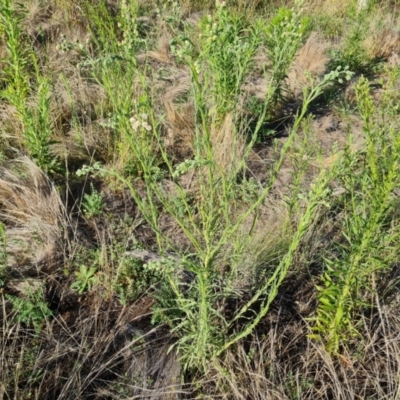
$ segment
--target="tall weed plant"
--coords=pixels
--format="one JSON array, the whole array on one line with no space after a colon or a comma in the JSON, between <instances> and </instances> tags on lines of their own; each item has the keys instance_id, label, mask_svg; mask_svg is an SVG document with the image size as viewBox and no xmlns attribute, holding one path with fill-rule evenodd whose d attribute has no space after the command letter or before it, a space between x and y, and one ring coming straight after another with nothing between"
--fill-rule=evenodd
<instances>
[{"instance_id":1,"label":"tall weed plant","mask_svg":"<svg viewBox=\"0 0 400 400\"><path fill-rule=\"evenodd\" d=\"M21 25L24 14L13 8L9 0L2 0L0 18L0 29L4 32L8 56L5 62L5 76L6 86L0 95L17 110L17 114L22 124L22 141L30 155L45 172L51 172L55 167L56 161L50 154L52 127L50 108L51 85L49 80L41 74L40 68L27 38L22 35ZM36 90L32 86L36 84Z\"/></svg>"},{"instance_id":2,"label":"tall weed plant","mask_svg":"<svg viewBox=\"0 0 400 400\"><path fill-rule=\"evenodd\" d=\"M133 127L135 132L134 136L142 141L142 151L149 141L147 137L149 129L146 121L147 117L146 110L141 113L137 110L147 107L141 105L133 106L136 99L141 103L139 92L141 83L137 78L137 53L146 44L139 34L138 23L139 4L135 1L122 1L116 20L116 24L108 11L105 3L101 2L98 8L89 3L85 6L91 18L89 28L93 34L98 33L95 42L96 52L85 48L84 57L79 66L94 79L104 89L108 99L104 113L105 120L101 125L110 129L110 137L107 161L119 166L121 172L136 175L143 172L135 155L129 150ZM134 119L136 115L142 120L136 127ZM134 99L134 93L138 97ZM151 159L151 154L147 154Z\"/></svg>"},{"instance_id":3,"label":"tall weed plant","mask_svg":"<svg viewBox=\"0 0 400 400\"><path fill-rule=\"evenodd\" d=\"M228 10L224 2L217 2L215 14L207 16L201 27L201 53L196 62L196 67L203 76L206 84L210 86L213 97L213 105L218 118L223 116L235 109L243 82L250 69L255 53L261 42L261 23L259 22L246 28L241 17L233 14Z\"/></svg>"},{"instance_id":4,"label":"tall weed plant","mask_svg":"<svg viewBox=\"0 0 400 400\"><path fill-rule=\"evenodd\" d=\"M287 76L291 64L296 54L309 31L310 21L308 17L303 16L300 8L301 4L300 2L297 9L280 8L276 16L272 18L265 28L265 48L271 64L270 79L269 88L267 96L270 98L271 106L275 105L277 101L281 100L285 91L284 82Z\"/></svg>"},{"instance_id":5,"label":"tall weed plant","mask_svg":"<svg viewBox=\"0 0 400 400\"><path fill-rule=\"evenodd\" d=\"M4 76L4 81L8 84L2 94L4 97L13 99L17 102L20 99L24 99L28 93L29 87L29 74L28 69L29 65L28 56L29 55L22 32L21 25L23 18L23 13L16 10L12 5L11 0L1 0L0 5L0 30L5 40L8 57L3 61L5 68L3 72Z\"/></svg>"},{"instance_id":6,"label":"tall weed plant","mask_svg":"<svg viewBox=\"0 0 400 400\"><path fill-rule=\"evenodd\" d=\"M375 287L374 280L393 263L399 250L398 241L399 229L393 213L394 207L394 190L400 184L399 171L400 140L397 131L398 127L386 115L393 115L395 104L384 98L380 105L375 105L370 93L369 83L366 78L361 78L356 88L356 93L359 110L364 126L365 148L362 153L348 154L338 167L338 175L346 192L344 199L343 233L346 243L338 248L338 256L326 259L326 268L321 285L317 287L319 304L312 337L324 341L328 352L335 354L341 351L341 345L347 345L353 336L357 336L357 314L365 307L369 308L374 295Z\"/></svg>"},{"instance_id":7,"label":"tall weed plant","mask_svg":"<svg viewBox=\"0 0 400 400\"><path fill-rule=\"evenodd\" d=\"M335 71L329 74L309 92L305 92L304 104L298 114L290 136L281 152L280 158L271 171L271 179L267 186L259 188L259 195L245 208L241 207L237 190L236 175L221 171L212 151L209 126L210 118L203 101L205 95L195 68L192 73L193 92L199 117L197 124L196 157L176 166L164 148L161 133L157 124L151 101L151 91L146 85L146 80L142 78L142 103L142 108L137 109L134 124L121 114L119 128L128 139L131 151L140 165L144 182L145 193L139 191L133 182L114 170L106 170L100 167L86 169L115 176L128 186L143 216L152 228L156 236L160 254L165 257L155 265L151 263L147 268L157 268L164 276L164 283L169 291L165 296L171 300L156 312L163 321L168 323L178 339L176 346L182 356L184 368L207 370L210 361L234 344L251 333L266 313L290 267L294 256L302 238L312 224L312 215L326 196L327 186L332 178L329 174L322 176L310 193L308 205L286 254L272 276L237 314L231 321L227 321L217 304L222 304L227 297L235 295L234 283L238 266L232 261L244 252L258 218L258 211L263 204L276 180L286 153L312 101L335 80L347 75L347 71ZM190 252L183 252L173 238L166 235L160 230L160 221L163 214L169 215L181 229L191 246ZM192 200L178 179L179 175L189 171L195 172L199 186L199 198L194 206ZM263 301L262 310L242 331L230 334L236 322L259 300ZM160 178L160 162L155 154L149 158L149 151L156 148L173 182L174 190L166 191ZM146 109L151 132L137 124L138 118ZM229 272L223 274L218 267L222 261L231 263ZM138 139L137 129L146 130L148 143ZM227 258L226 254L227 246L234 253ZM171 252L177 256L170 258Z\"/></svg>"},{"instance_id":8,"label":"tall weed plant","mask_svg":"<svg viewBox=\"0 0 400 400\"><path fill-rule=\"evenodd\" d=\"M50 106L50 99L52 91L52 86L49 79L38 74L36 78L37 80L37 86L36 90L32 95L34 104L27 104L19 110L20 117L24 125L23 137L24 135L24 142L31 156L42 169L47 173L54 172L58 169L57 164L58 160L52 156L50 147L54 142L51 137L53 130L53 125Z\"/></svg>"},{"instance_id":9,"label":"tall weed plant","mask_svg":"<svg viewBox=\"0 0 400 400\"><path fill-rule=\"evenodd\" d=\"M327 75L310 89L305 91L303 104L296 116L294 125L275 165L271 169L268 185L258 187L258 195L244 207L241 198L242 191L237 182L238 173L244 168L249 154L283 79L282 68L288 68L305 33L306 24L299 13L284 10L271 23L273 28L267 31L270 36L270 50L275 54L270 82L271 87L264 101L263 112L245 148L243 158L224 169L219 164L213 147L212 126L215 121L215 108L211 107L209 99L210 89L214 106L222 106L217 111L219 119L223 117L239 99L241 85L249 69L259 41L250 35L247 39L241 25L220 3L216 10L214 34L205 36L202 51L198 54L189 40L175 41L175 53L190 71L196 119L193 158L177 165L164 146L162 131L155 115L154 95L147 81L146 70L135 63L109 63L96 77L105 89L113 109L116 130L124 142L135 165L135 175L144 182L143 190L128 176L115 169L106 169L98 165L84 168L81 172L95 172L115 177L129 188L143 216L154 232L161 259L155 263L148 263L147 268L162 274L163 297L156 306L155 317L168 324L177 338L175 346L181 355L184 369L208 370L210 362L231 346L251 333L267 312L292 264L293 259L304 235L312 227L314 213L324 204L332 174L324 172L310 192L306 207L286 254L276 269L231 320L226 320L222 306L228 298L235 298L235 280L238 274L238 260L245 251L258 219L259 212L277 178L286 154L312 102L335 81L351 76L349 71L338 68ZM161 229L161 220L167 214L180 229L185 238L187 250L182 250L181 245ZM257 302L261 302L261 312L239 331L235 331L236 321L242 318ZM195 202L179 178L189 172L195 176L198 193ZM218 105L219 89L226 97ZM226 272L221 272L221 263L230 265ZM125 82L136 82L135 92ZM292 33L288 36L285 29L280 30L281 24ZM170 177L167 191L165 177ZM116 70L119 76L118 81L113 74ZM274 47L285 46L280 52ZM238 71L232 74L234 65Z\"/></svg>"}]
</instances>

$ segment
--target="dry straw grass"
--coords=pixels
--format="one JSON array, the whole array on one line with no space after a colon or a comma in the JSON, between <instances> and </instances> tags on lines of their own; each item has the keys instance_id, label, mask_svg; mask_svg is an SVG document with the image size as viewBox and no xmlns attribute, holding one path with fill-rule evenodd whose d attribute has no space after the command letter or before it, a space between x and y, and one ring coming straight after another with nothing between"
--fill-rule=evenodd
<instances>
[{"instance_id":1,"label":"dry straw grass","mask_svg":"<svg viewBox=\"0 0 400 400\"><path fill-rule=\"evenodd\" d=\"M377 305L376 313L369 317L364 317L362 335L336 357L328 355L319 344L315 344L306 337L307 328L295 308L284 301L281 305L277 304L270 316L271 322L263 327L262 335L228 352L219 367L207 377L209 393L214 398L241 400L251 399L268 400L287 400L296 399L308 400L336 399L347 400L366 399L377 400L400 398L400 378L399 374L400 358L400 342L398 334L400 322L395 310Z\"/></svg>"},{"instance_id":2,"label":"dry straw grass","mask_svg":"<svg viewBox=\"0 0 400 400\"><path fill-rule=\"evenodd\" d=\"M329 47L329 43L320 38L316 32L312 32L308 39L297 55L290 68L287 83L292 94L296 97L302 94L304 88L311 85L311 78L319 78L325 73L329 59L327 52Z\"/></svg>"},{"instance_id":3,"label":"dry straw grass","mask_svg":"<svg viewBox=\"0 0 400 400\"><path fill-rule=\"evenodd\" d=\"M64 29L62 22L53 11L54 9L50 3L44 3L37 0L29 2L27 9L27 13L24 19L24 30L34 43L48 41L52 41L60 35L61 29Z\"/></svg>"},{"instance_id":4,"label":"dry straw grass","mask_svg":"<svg viewBox=\"0 0 400 400\"><path fill-rule=\"evenodd\" d=\"M316 14L321 13L337 17L338 16L345 16L347 13L349 8L354 4L354 0L311 0L304 0L304 9L312 11L316 13Z\"/></svg>"},{"instance_id":5,"label":"dry straw grass","mask_svg":"<svg viewBox=\"0 0 400 400\"><path fill-rule=\"evenodd\" d=\"M36 335L22 324L12 321L7 300L0 298L4 305L0 309L0 394L5 398L25 399L25 398L66 400L90 398L103 399L116 399L127 398L134 399L177 400L184 391L179 379L180 369L176 354L168 351L170 339L158 333L156 328L144 332L137 327L139 318L133 316L136 303L125 308L113 302L109 303L100 300L98 295L86 299L84 308L62 311L47 322L40 333ZM36 344L32 347L32 335Z\"/></svg>"},{"instance_id":6,"label":"dry straw grass","mask_svg":"<svg viewBox=\"0 0 400 400\"><path fill-rule=\"evenodd\" d=\"M6 226L7 249L9 265L9 273L18 276L20 266L21 271L28 266L41 267L46 259L52 260L61 252L64 230L68 225L68 218L60 197L55 187L35 164L26 157L15 160L0 170L0 217Z\"/></svg>"},{"instance_id":7,"label":"dry straw grass","mask_svg":"<svg viewBox=\"0 0 400 400\"><path fill-rule=\"evenodd\" d=\"M238 166L244 155L246 143L245 142L245 138L240 133L235 126L233 113L230 113L225 116L223 122L212 126L210 135L213 151L213 158L223 172L228 175L232 171L236 171Z\"/></svg>"},{"instance_id":8,"label":"dry straw grass","mask_svg":"<svg viewBox=\"0 0 400 400\"><path fill-rule=\"evenodd\" d=\"M190 157L193 153L194 140L196 135L195 128L195 110L192 103L186 101L180 104L179 99L185 97L191 90L190 76L188 70L179 70L172 74L170 81L161 91L160 100L164 108L166 115L164 125L165 129L164 140L164 145L169 149L176 159L181 160Z\"/></svg>"},{"instance_id":9,"label":"dry straw grass","mask_svg":"<svg viewBox=\"0 0 400 400\"><path fill-rule=\"evenodd\" d=\"M379 58L380 59L387 59L395 55L400 56L400 32L396 29L397 23L393 17L387 17L382 21L372 20L369 29L370 34L363 43L371 59Z\"/></svg>"},{"instance_id":10,"label":"dry straw grass","mask_svg":"<svg viewBox=\"0 0 400 400\"><path fill-rule=\"evenodd\" d=\"M168 101L165 101L166 119L165 125L166 129L166 133L164 137L164 144L168 150L172 150L173 148L175 158L180 159L184 159L191 156L193 153L193 148L195 135L194 114L194 108L190 105L183 106L180 110L172 103Z\"/></svg>"},{"instance_id":11,"label":"dry straw grass","mask_svg":"<svg viewBox=\"0 0 400 400\"><path fill-rule=\"evenodd\" d=\"M146 52L139 55L138 60L142 62L149 59L153 61L159 62L159 63L168 65L169 64L173 64L173 58L171 53L170 42L171 39L168 34L164 33L158 40L156 48L154 50L150 50Z\"/></svg>"}]
</instances>

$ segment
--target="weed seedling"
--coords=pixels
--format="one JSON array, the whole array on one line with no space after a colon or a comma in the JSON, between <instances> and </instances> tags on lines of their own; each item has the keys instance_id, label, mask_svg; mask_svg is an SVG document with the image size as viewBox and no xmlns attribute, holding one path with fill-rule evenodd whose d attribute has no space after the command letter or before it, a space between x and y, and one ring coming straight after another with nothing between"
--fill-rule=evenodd
<instances>
[{"instance_id":1,"label":"weed seedling","mask_svg":"<svg viewBox=\"0 0 400 400\"><path fill-rule=\"evenodd\" d=\"M85 265L81 265L80 270L75 272L76 279L74 283L71 285L71 289L76 290L80 295L86 291L90 291L97 282L98 280L96 275L97 269L96 267L92 267L88 269Z\"/></svg>"},{"instance_id":2,"label":"weed seedling","mask_svg":"<svg viewBox=\"0 0 400 400\"><path fill-rule=\"evenodd\" d=\"M91 218L95 216L97 216L101 214L105 206L105 204L102 195L94 188L93 184L90 185L91 189L91 193L89 194L85 194L84 197L83 203L82 205L84 213L87 218Z\"/></svg>"}]
</instances>

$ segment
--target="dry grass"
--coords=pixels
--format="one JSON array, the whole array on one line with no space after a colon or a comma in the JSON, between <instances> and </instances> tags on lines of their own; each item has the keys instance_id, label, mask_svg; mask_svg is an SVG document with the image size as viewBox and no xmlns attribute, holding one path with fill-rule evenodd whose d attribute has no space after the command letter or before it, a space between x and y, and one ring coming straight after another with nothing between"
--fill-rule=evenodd
<instances>
[{"instance_id":1,"label":"dry grass","mask_svg":"<svg viewBox=\"0 0 400 400\"><path fill-rule=\"evenodd\" d=\"M304 89L312 84L317 83L319 78L325 73L329 59L327 52L330 45L329 43L320 38L316 32L312 32L303 47L301 48L291 66L288 78L288 84L291 94L296 98L302 94Z\"/></svg>"},{"instance_id":2,"label":"dry grass","mask_svg":"<svg viewBox=\"0 0 400 400\"><path fill-rule=\"evenodd\" d=\"M235 125L232 113L225 116L223 122L213 126L211 129L211 140L213 151L213 158L219 166L223 173L229 176L231 172L236 172L239 165L243 158L246 145L244 135L240 133Z\"/></svg>"},{"instance_id":3,"label":"dry grass","mask_svg":"<svg viewBox=\"0 0 400 400\"><path fill-rule=\"evenodd\" d=\"M396 28L397 24L393 17L387 17L382 21L371 20L369 32L371 33L364 42L364 46L368 51L370 58L386 59L396 55L400 56L400 34Z\"/></svg>"},{"instance_id":4,"label":"dry grass","mask_svg":"<svg viewBox=\"0 0 400 400\"><path fill-rule=\"evenodd\" d=\"M3 142L3 150L9 150L11 146L16 146L17 148L20 144L21 138L22 125L19 118L17 117L18 113L16 109L12 106L4 103L0 105L0 126L2 130L2 135L1 139Z\"/></svg>"},{"instance_id":5,"label":"dry grass","mask_svg":"<svg viewBox=\"0 0 400 400\"><path fill-rule=\"evenodd\" d=\"M169 64L173 64L173 57L171 53L170 43L171 37L165 33L160 36L158 40L156 48L154 50L150 50L146 52L139 55L139 61L150 59L151 61L155 61L164 64L168 65Z\"/></svg>"},{"instance_id":6,"label":"dry grass","mask_svg":"<svg viewBox=\"0 0 400 400\"><path fill-rule=\"evenodd\" d=\"M347 13L349 8L354 4L354 0L324 0L320 1L312 0L306 0L304 3L304 7L308 10L315 12L317 14L321 13L325 13L332 16L340 16L344 17Z\"/></svg>"},{"instance_id":7,"label":"dry grass","mask_svg":"<svg viewBox=\"0 0 400 400\"><path fill-rule=\"evenodd\" d=\"M142 330L140 320L145 316L135 317L135 304L126 309L117 304L101 302L95 293L90 297L85 299L84 306L79 310L75 309L61 310L59 314L46 324L38 336L34 336L34 345L32 346L33 332L20 323L13 322L8 301L1 297L0 325L0 394L5 398L32 398L83 399L92 396L97 399L145 398L158 399L179 399L178 394L183 392L179 378L180 370L174 352L168 353L169 338L153 329Z\"/></svg>"},{"instance_id":8,"label":"dry grass","mask_svg":"<svg viewBox=\"0 0 400 400\"><path fill-rule=\"evenodd\" d=\"M64 233L69 223L65 208L55 187L37 166L26 157L15 160L7 165L2 167L0 171L0 217L6 226L8 262L8 269L6 273L18 278L23 277L25 273L36 275L35 270L39 272L42 268L55 268L50 262L58 259L58 253L64 249Z\"/></svg>"},{"instance_id":9,"label":"dry grass","mask_svg":"<svg viewBox=\"0 0 400 400\"><path fill-rule=\"evenodd\" d=\"M400 345L398 334L400 321L394 310L387 307L378 307L375 313L371 316L363 318L364 324L361 337L357 338L349 348L345 349L336 357L332 357L325 352L321 346L312 342L306 337L307 325L299 315L299 309L288 300L277 303L269 324L262 327L260 335L228 352L216 371L210 374L204 383L205 389L210 398L235 399L239 400L252 399L290 400L295 399L340 399L345 400L368 399L397 399L400 393L399 357ZM277 325L283 328L278 330Z\"/></svg>"},{"instance_id":10,"label":"dry grass","mask_svg":"<svg viewBox=\"0 0 400 400\"><path fill-rule=\"evenodd\" d=\"M194 110L193 106L188 104L180 107L174 104L170 99L166 99L164 103L166 114L164 144L166 148L170 150L173 149L175 156L177 160L182 160L192 155L195 135Z\"/></svg>"}]
</instances>

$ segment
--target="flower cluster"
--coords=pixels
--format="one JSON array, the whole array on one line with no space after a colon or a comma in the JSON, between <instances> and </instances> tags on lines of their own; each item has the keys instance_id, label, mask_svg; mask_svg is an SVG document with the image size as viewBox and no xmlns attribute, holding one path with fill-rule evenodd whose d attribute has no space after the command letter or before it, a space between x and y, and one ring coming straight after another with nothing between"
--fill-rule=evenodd
<instances>
[{"instance_id":1,"label":"flower cluster","mask_svg":"<svg viewBox=\"0 0 400 400\"><path fill-rule=\"evenodd\" d=\"M175 258L170 256L171 257L163 257L159 259L161 260L147 262L147 263L142 266L146 269L146 270L158 273L167 274L167 275L172 273L176 270L179 265L179 263Z\"/></svg>"},{"instance_id":2,"label":"flower cluster","mask_svg":"<svg viewBox=\"0 0 400 400\"><path fill-rule=\"evenodd\" d=\"M141 114L137 117L139 118L132 116L129 120L134 131L138 131L141 128L145 129L146 131L150 132L152 129L151 125L148 122L148 115L146 114Z\"/></svg>"},{"instance_id":3,"label":"flower cluster","mask_svg":"<svg viewBox=\"0 0 400 400\"><path fill-rule=\"evenodd\" d=\"M171 40L170 45L171 51L177 58L181 60L185 60L186 58L190 59L192 58L193 50L193 46L191 42L186 38L179 38Z\"/></svg>"},{"instance_id":4,"label":"flower cluster","mask_svg":"<svg viewBox=\"0 0 400 400\"><path fill-rule=\"evenodd\" d=\"M237 40L241 41L238 36L241 36L238 22L226 7L226 3L217 1L216 4L216 12L212 15L207 15L202 27L202 33L200 33L200 37L204 40L204 45L210 49L214 49L217 53L221 53L222 49L219 48L222 46L229 46Z\"/></svg>"},{"instance_id":5,"label":"flower cluster","mask_svg":"<svg viewBox=\"0 0 400 400\"><path fill-rule=\"evenodd\" d=\"M290 37L294 41L301 41L304 36L309 24L309 20L301 16L301 11L291 9L281 8L276 16L275 16L267 27L265 33L266 33L267 45L274 47L281 42L283 37Z\"/></svg>"}]
</instances>

